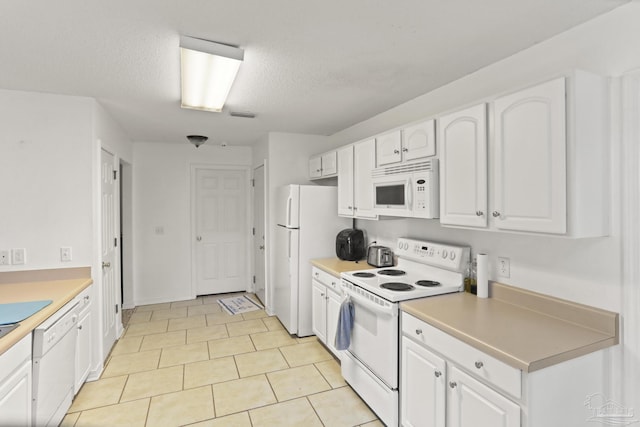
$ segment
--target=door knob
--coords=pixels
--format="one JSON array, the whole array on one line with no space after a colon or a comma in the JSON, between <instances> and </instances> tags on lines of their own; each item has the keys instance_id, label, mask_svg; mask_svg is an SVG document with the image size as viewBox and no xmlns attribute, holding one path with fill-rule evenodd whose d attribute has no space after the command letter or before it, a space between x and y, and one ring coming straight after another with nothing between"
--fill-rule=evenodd
<instances>
[{"instance_id":1,"label":"door knob","mask_svg":"<svg viewBox=\"0 0 640 427\"><path fill-rule=\"evenodd\" d=\"M110 262L102 262L102 268L109 268L111 266Z\"/></svg>"},{"instance_id":2,"label":"door knob","mask_svg":"<svg viewBox=\"0 0 640 427\"><path fill-rule=\"evenodd\" d=\"M202 239L202 237L201 236L197 236L196 239L197 241L201 241Z\"/></svg>"}]
</instances>

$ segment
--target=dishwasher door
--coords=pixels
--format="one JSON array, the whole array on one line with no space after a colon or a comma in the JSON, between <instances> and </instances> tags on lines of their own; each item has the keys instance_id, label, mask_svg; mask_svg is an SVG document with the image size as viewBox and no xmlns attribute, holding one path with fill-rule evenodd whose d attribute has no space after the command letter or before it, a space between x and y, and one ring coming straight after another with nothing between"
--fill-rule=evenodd
<instances>
[{"instance_id":1,"label":"dishwasher door","mask_svg":"<svg viewBox=\"0 0 640 427\"><path fill-rule=\"evenodd\" d=\"M58 426L72 402L75 376L75 353L77 333L76 325L78 320L77 305L63 307L55 314L34 331L33 364L33 420L35 426Z\"/></svg>"}]
</instances>

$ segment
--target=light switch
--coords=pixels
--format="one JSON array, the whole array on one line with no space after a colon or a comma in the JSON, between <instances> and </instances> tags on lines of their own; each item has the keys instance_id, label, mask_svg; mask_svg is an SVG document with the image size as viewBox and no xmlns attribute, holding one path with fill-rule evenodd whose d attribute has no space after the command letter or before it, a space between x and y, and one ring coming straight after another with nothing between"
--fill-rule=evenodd
<instances>
[{"instance_id":1,"label":"light switch","mask_svg":"<svg viewBox=\"0 0 640 427\"><path fill-rule=\"evenodd\" d=\"M9 265L11 264L10 251L8 250L0 250L0 265Z\"/></svg>"},{"instance_id":2,"label":"light switch","mask_svg":"<svg viewBox=\"0 0 640 427\"><path fill-rule=\"evenodd\" d=\"M61 247L60 250L60 258L62 262L70 262L72 259L72 248L70 247Z\"/></svg>"},{"instance_id":3,"label":"light switch","mask_svg":"<svg viewBox=\"0 0 640 427\"><path fill-rule=\"evenodd\" d=\"M12 249L12 255L13 265L19 265L26 264L26 250L23 248L18 248L16 249Z\"/></svg>"}]
</instances>

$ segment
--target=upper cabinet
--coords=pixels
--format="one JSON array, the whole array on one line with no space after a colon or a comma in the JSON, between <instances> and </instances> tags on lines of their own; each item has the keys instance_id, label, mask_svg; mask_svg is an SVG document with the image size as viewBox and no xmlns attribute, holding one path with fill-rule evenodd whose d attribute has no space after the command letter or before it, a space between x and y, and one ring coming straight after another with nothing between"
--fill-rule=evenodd
<instances>
[{"instance_id":1,"label":"upper cabinet","mask_svg":"<svg viewBox=\"0 0 640 427\"><path fill-rule=\"evenodd\" d=\"M375 165L376 139L369 139L338 149L338 214L342 216L366 219L377 219L377 215L373 211L373 188L371 172Z\"/></svg>"},{"instance_id":2,"label":"upper cabinet","mask_svg":"<svg viewBox=\"0 0 640 427\"><path fill-rule=\"evenodd\" d=\"M566 211L566 181L565 78L560 78L496 99L493 103L495 124L494 129L494 168L495 178L493 188L494 201L492 215L496 219L495 224L497 229L563 234L567 232Z\"/></svg>"},{"instance_id":3,"label":"upper cabinet","mask_svg":"<svg viewBox=\"0 0 640 427\"><path fill-rule=\"evenodd\" d=\"M592 237L608 235L607 195L608 181L608 123L607 119L608 87L606 79L583 71L575 71L571 76L559 78L497 98L490 103L492 138L487 140L485 104L440 117L438 134L441 153L441 223L445 225L486 228L509 231L553 234L574 237Z\"/></svg>"},{"instance_id":4,"label":"upper cabinet","mask_svg":"<svg viewBox=\"0 0 640 427\"><path fill-rule=\"evenodd\" d=\"M395 130L376 137L376 163L378 167L391 164L419 159L435 155L436 151L435 134L435 121L431 119L412 125L408 126L400 130Z\"/></svg>"},{"instance_id":5,"label":"upper cabinet","mask_svg":"<svg viewBox=\"0 0 640 427\"><path fill-rule=\"evenodd\" d=\"M484 227L488 226L487 215L487 144L486 105L485 103L457 112L439 117L438 136L440 159L440 220L442 224L479 227Z\"/></svg>"},{"instance_id":6,"label":"upper cabinet","mask_svg":"<svg viewBox=\"0 0 640 427\"><path fill-rule=\"evenodd\" d=\"M337 168L337 151L335 150L329 152L312 156L309 160L309 178L312 179L328 178L337 176L338 171Z\"/></svg>"}]
</instances>

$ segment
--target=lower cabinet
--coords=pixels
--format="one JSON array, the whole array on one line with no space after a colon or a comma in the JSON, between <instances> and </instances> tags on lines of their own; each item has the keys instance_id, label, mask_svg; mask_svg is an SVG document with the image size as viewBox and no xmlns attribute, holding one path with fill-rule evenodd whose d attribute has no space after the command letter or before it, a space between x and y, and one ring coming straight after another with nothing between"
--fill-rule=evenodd
<instances>
[{"instance_id":1,"label":"lower cabinet","mask_svg":"<svg viewBox=\"0 0 640 427\"><path fill-rule=\"evenodd\" d=\"M91 368L92 358L92 312L91 293L93 286L90 286L77 296L79 314L77 326L76 352L75 357L75 372L74 393L76 395L88 377Z\"/></svg>"},{"instance_id":2,"label":"lower cabinet","mask_svg":"<svg viewBox=\"0 0 640 427\"><path fill-rule=\"evenodd\" d=\"M507 364L404 312L401 315L401 358L399 391L400 407L400 425L407 427L544 427L549 426L582 427L596 409L586 407L585 401L594 395L599 396L604 387L604 351L595 352L532 372L524 372Z\"/></svg>"},{"instance_id":3,"label":"lower cabinet","mask_svg":"<svg viewBox=\"0 0 640 427\"><path fill-rule=\"evenodd\" d=\"M340 279L313 266L312 271L312 328L314 333L318 338L336 357L340 358L340 353L335 347L335 339L341 302L342 302L342 292L340 286Z\"/></svg>"},{"instance_id":4,"label":"lower cabinet","mask_svg":"<svg viewBox=\"0 0 640 427\"><path fill-rule=\"evenodd\" d=\"M0 425L15 426L30 426L32 421L32 335L29 334L0 356Z\"/></svg>"}]
</instances>

